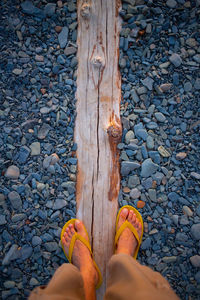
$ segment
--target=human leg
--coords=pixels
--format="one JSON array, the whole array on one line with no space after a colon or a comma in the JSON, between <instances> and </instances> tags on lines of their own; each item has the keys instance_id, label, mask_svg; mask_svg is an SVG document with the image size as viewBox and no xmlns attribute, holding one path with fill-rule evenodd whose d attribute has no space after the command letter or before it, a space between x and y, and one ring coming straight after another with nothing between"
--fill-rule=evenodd
<instances>
[{"instance_id":1,"label":"human leg","mask_svg":"<svg viewBox=\"0 0 200 300\"><path fill-rule=\"evenodd\" d=\"M38 299L44 300L48 299L49 300L80 300L96 300L96 287L98 280L98 274L89 250L80 240L76 240L74 245L72 257L72 264L63 264L55 273L53 277L45 289L41 288L36 288L32 293L29 300L34 300ZM62 238L62 244L64 248L65 253L69 256L69 249L71 241L73 236L77 233L87 241L89 240L82 221L76 220L74 225L70 224L66 229Z\"/></svg>"},{"instance_id":2,"label":"human leg","mask_svg":"<svg viewBox=\"0 0 200 300\"><path fill-rule=\"evenodd\" d=\"M149 268L141 265L132 257L137 246L137 241L129 228L126 228L121 235L118 241L116 252L112 257L109 263L109 279L105 296L104 300L129 300L133 299L138 300L156 300L160 299L165 300L175 300L179 299L173 291L170 286L168 282L157 272L155 272ZM119 227L127 220L132 224L137 231L140 238L142 228L140 223L137 219L135 214L131 211L125 208L121 212L119 219L118 226Z\"/></svg>"}]
</instances>

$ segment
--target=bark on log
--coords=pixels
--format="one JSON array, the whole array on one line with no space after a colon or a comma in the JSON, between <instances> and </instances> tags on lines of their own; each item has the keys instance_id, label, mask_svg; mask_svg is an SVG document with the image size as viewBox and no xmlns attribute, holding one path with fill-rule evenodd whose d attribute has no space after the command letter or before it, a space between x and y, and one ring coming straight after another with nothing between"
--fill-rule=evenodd
<instances>
[{"instance_id":1,"label":"bark on log","mask_svg":"<svg viewBox=\"0 0 200 300\"><path fill-rule=\"evenodd\" d=\"M78 0L78 8L78 62L77 85L77 114L75 130L75 141L78 146L77 153L78 163L77 186L76 198L77 204L77 217L83 221L88 231L95 259L101 270L104 279L104 283L102 287L98 292L98 298L103 300L103 294L105 290L105 283L108 275L106 266L110 257L113 253L113 246L116 215L118 207L118 196L120 185L120 180L117 144L121 138L120 106L121 94L121 80L118 68L119 46L119 38L120 24L118 16L118 12L121 4L119 0Z\"/></svg>"}]
</instances>

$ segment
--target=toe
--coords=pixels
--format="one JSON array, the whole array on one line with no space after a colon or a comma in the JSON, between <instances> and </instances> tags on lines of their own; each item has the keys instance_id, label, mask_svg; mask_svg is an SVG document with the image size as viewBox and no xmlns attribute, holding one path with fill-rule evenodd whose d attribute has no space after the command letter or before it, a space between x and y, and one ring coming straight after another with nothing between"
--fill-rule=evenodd
<instances>
[{"instance_id":1,"label":"toe","mask_svg":"<svg viewBox=\"0 0 200 300\"><path fill-rule=\"evenodd\" d=\"M73 225L69 227L71 235L72 235L76 232L75 231L74 225L70 224L71 225Z\"/></svg>"},{"instance_id":2,"label":"toe","mask_svg":"<svg viewBox=\"0 0 200 300\"><path fill-rule=\"evenodd\" d=\"M76 220L75 223L75 228L78 233L79 233L84 230L83 224L80 220Z\"/></svg>"},{"instance_id":3,"label":"toe","mask_svg":"<svg viewBox=\"0 0 200 300\"><path fill-rule=\"evenodd\" d=\"M120 217L124 219L124 220L127 219L128 215L128 211L129 212L127 208L126 208L122 209L122 210L120 214Z\"/></svg>"},{"instance_id":4,"label":"toe","mask_svg":"<svg viewBox=\"0 0 200 300\"><path fill-rule=\"evenodd\" d=\"M88 235L83 224L80 220L76 220L75 223L75 229L77 232L78 233L82 236L88 241Z\"/></svg>"},{"instance_id":5,"label":"toe","mask_svg":"<svg viewBox=\"0 0 200 300\"><path fill-rule=\"evenodd\" d=\"M130 210L128 216L128 221L131 222L132 222L133 218L133 212L134 211Z\"/></svg>"}]
</instances>

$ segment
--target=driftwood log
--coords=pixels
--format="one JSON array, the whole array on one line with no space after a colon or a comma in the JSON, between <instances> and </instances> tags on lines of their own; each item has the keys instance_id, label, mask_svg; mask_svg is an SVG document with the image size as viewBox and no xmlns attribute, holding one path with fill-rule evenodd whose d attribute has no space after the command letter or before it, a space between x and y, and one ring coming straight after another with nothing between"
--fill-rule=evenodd
<instances>
[{"instance_id":1,"label":"driftwood log","mask_svg":"<svg viewBox=\"0 0 200 300\"><path fill-rule=\"evenodd\" d=\"M119 9L121 4L119 0L93 0L87 1L79 0L77 5L78 17L78 39L77 37L78 51L77 96L77 113L75 129L75 141L78 146L77 153L78 163L77 186L76 198L77 204L77 217L83 221L88 231L95 259L100 268L105 281L98 292L98 299L103 299L103 295L108 274L106 267L109 259L113 253L113 246L116 216L118 207L118 196L120 185L119 160L119 154L117 149L117 145L121 138L120 106L121 94L121 80L118 68L119 48L119 39L120 23L118 15Z\"/></svg>"}]
</instances>

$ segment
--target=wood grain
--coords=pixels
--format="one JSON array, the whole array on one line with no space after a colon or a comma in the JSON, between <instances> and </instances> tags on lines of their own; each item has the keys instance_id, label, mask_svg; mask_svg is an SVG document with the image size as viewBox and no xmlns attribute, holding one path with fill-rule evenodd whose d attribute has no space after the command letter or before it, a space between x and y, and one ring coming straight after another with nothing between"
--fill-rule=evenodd
<instances>
[{"instance_id":1,"label":"wood grain","mask_svg":"<svg viewBox=\"0 0 200 300\"><path fill-rule=\"evenodd\" d=\"M77 115L75 129L75 141L78 146L77 153L78 163L77 186L76 200L77 202L77 217L83 221L88 231L95 259L101 270L104 280L103 286L98 291L98 299L103 299L103 294L105 290L105 285L108 274L106 267L109 259L113 253L113 245L115 229L115 223L118 206L118 196L120 185L120 179L117 144L121 138L120 106L121 94L121 80L118 68L119 48L119 38L120 24L118 13L120 5L120 1L108 0L92 0L84 1L78 0L78 36L77 40L78 48L77 98Z\"/></svg>"}]
</instances>

